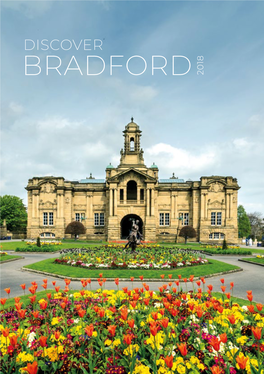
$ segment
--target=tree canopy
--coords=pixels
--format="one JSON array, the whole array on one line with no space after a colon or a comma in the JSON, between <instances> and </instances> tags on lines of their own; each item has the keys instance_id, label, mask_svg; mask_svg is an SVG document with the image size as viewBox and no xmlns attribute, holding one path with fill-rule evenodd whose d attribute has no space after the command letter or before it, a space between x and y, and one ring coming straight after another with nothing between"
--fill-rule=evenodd
<instances>
[{"instance_id":1,"label":"tree canopy","mask_svg":"<svg viewBox=\"0 0 264 374\"><path fill-rule=\"evenodd\" d=\"M6 221L7 229L12 232L13 231L25 231L27 226L27 212L22 200L19 197L10 195L0 196L0 222L2 226L5 219Z\"/></svg>"},{"instance_id":2,"label":"tree canopy","mask_svg":"<svg viewBox=\"0 0 264 374\"><path fill-rule=\"evenodd\" d=\"M187 243L187 239L190 238L195 238L196 236L196 230L191 226L184 226L180 231L179 235L180 237L184 237L185 239L185 244Z\"/></svg>"},{"instance_id":3,"label":"tree canopy","mask_svg":"<svg viewBox=\"0 0 264 374\"><path fill-rule=\"evenodd\" d=\"M257 238L261 239L261 238L264 233L263 218L261 213L259 212L255 212L247 215L251 226L251 234L255 240Z\"/></svg>"},{"instance_id":4,"label":"tree canopy","mask_svg":"<svg viewBox=\"0 0 264 374\"><path fill-rule=\"evenodd\" d=\"M251 233L251 226L250 221L244 208L242 205L239 205L237 210L238 224L238 229L239 237L248 237Z\"/></svg>"},{"instance_id":5,"label":"tree canopy","mask_svg":"<svg viewBox=\"0 0 264 374\"><path fill-rule=\"evenodd\" d=\"M85 234L86 230L84 226L81 222L77 221L73 221L69 224L68 224L65 230L65 234L70 234L75 235L75 238L78 236L76 235Z\"/></svg>"}]
</instances>

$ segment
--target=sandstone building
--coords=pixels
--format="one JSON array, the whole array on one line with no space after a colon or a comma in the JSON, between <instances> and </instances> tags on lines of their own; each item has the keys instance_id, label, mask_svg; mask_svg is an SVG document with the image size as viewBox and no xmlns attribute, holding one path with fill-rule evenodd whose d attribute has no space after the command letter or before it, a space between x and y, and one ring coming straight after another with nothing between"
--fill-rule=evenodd
<instances>
[{"instance_id":1,"label":"sandstone building","mask_svg":"<svg viewBox=\"0 0 264 374\"><path fill-rule=\"evenodd\" d=\"M133 219L139 219L140 230L147 241L176 241L181 227L185 225L191 225L196 229L197 235L196 241L209 242L221 242L225 238L228 243L236 243L238 235L237 220L237 193L239 188L236 178L219 176L201 177L199 181L185 181L174 176L168 179L159 179L159 168L154 164L148 168L144 163L143 152L140 146L141 129L133 120L123 130L124 140L124 147L121 151L120 164L116 167L107 165L105 179L96 179L91 177L77 181L68 181L61 177L35 177L29 180L26 188L28 192L28 238L65 238L65 228L73 220L81 221L86 228L86 239L119 240L128 236L131 225Z\"/></svg>"}]
</instances>

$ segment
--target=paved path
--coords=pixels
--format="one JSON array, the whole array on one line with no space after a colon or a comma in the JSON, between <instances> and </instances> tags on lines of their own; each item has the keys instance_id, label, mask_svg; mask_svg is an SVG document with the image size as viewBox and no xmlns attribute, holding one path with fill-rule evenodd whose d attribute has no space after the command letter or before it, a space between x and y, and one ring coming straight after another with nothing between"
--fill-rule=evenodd
<instances>
[{"instance_id":1,"label":"paved path","mask_svg":"<svg viewBox=\"0 0 264 374\"><path fill-rule=\"evenodd\" d=\"M241 272L233 273L222 276L217 276L207 279L206 284L213 284L213 291L221 291L220 286L222 285L219 278L225 278L226 292L229 291L230 282L233 281L235 285L234 290L234 296L240 297L246 299L246 290L253 290L253 301L264 303L264 268L262 267L251 264L238 261L241 257L235 256L214 256L211 258L241 267L244 270ZM30 287L32 281L36 281L39 285L38 291L43 290L41 286L43 278L48 278L48 285L50 289L53 288L51 281L56 279L56 285L61 286L63 289L65 285L64 280L50 276L45 276L38 274L20 270L23 266L49 258L54 258L58 257L58 254L33 254L29 253L27 254L23 254L24 259L3 264L0 265L1 279L1 283L0 287L1 297L7 297L6 293L3 289L10 287L11 289L11 297L23 295L23 291L19 284L26 283L26 290ZM71 289L81 289L82 287L80 281L71 281ZM165 282L149 282L150 289L155 290ZM116 289L117 287L113 281L106 281L106 289ZM126 286L131 287L131 281L125 281L120 283L119 288L121 289ZM91 289L95 289L99 288L97 280L91 283ZM141 287L141 282L134 282L134 287ZM186 287L183 284L183 289Z\"/></svg>"}]
</instances>

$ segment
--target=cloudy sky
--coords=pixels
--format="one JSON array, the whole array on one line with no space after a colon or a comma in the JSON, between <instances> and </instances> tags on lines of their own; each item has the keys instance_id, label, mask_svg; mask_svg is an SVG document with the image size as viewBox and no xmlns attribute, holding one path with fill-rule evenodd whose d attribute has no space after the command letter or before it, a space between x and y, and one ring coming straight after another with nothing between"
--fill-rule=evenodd
<instances>
[{"instance_id":1,"label":"cloudy sky","mask_svg":"<svg viewBox=\"0 0 264 374\"><path fill-rule=\"evenodd\" d=\"M145 163L149 166L154 162L158 165L160 178L169 178L173 172L180 178L196 180L205 175L235 176L240 186L239 201L250 212L259 211L264 213L264 27L263 19L264 2L239 1L223 2L177 2L147 1L143 2L111 1L1 1L2 35L1 83L2 101L1 150L1 194L18 195L27 203L25 187L29 178L36 176L62 176L70 180L79 180L89 176L91 171L96 178L105 178L105 168L109 162L116 166L119 162L120 150L123 146L122 132L132 115L142 130L141 146L144 150ZM197 73L197 56L204 56L203 67L204 75ZM186 58L176 58L173 71L172 56L186 56L191 62L191 70L184 75L172 75L185 73L189 66ZM89 73L99 73L105 61L105 70L99 75L87 75L87 56L98 56L102 59L89 57ZM39 67L27 66L27 73L32 75L25 75L25 56L38 56L27 59L27 64L35 64L39 58ZM37 40L44 40L49 50L37 50ZM152 71L152 56L164 56L154 59L155 66L160 67L167 61L166 67ZM123 65L110 70L110 56L124 56L113 59L113 65ZM95 38L102 41L101 48L92 49ZM91 39L91 51L84 47L84 39ZM132 74L126 68L126 62L134 55L141 56L130 60L128 67ZM32 49L33 42L27 42L25 51L25 39L33 40L36 48ZM46 74L48 55L48 67L61 66L57 69L50 69Z\"/></svg>"}]
</instances>

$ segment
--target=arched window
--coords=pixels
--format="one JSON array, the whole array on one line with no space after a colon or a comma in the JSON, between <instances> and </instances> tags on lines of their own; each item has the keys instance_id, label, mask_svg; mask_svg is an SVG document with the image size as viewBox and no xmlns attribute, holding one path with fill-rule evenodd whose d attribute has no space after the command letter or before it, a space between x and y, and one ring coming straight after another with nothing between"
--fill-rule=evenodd
<instances>
[{"instance_id":1,"label":"arched window","mask_svg":"<svg viewBox=\"0 0 264 374\"><path fill-rule=\"evenodd\" d=\"M137 183L134 181L132 180L127 183L127 200L137 200Z\"/></svg>"},{"instance_id":2,"label":"arched window","mask_svg":"<svg viewBox=\"0 0 264 374\"><path fill-rule=\"evenodd\" d=\"M130 139L130 151L134 151L135 150L134 147L134 139L132 136Z\"/></svg>"}]
</instances>

